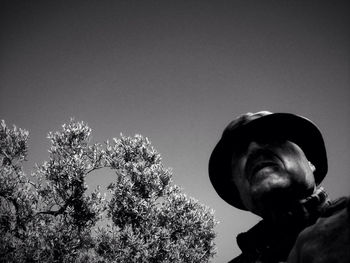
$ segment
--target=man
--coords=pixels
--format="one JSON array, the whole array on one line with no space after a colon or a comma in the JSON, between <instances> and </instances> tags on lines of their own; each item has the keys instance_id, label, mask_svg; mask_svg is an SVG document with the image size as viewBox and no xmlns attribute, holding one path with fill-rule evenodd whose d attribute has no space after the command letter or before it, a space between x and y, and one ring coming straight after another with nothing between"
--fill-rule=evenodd
<instances>
[{"instance_id":1,"label":"man","mask_svg":"<svg viewBox=\"0 0 350 263\"><path fill-rule=\"evenodd\" d=\"M314 123L303 117L288 113L274 113L263 111L261 112L244 114L233 121L226 127L221 138L212 153L209 163L209 173L210 179L219 196L227 202L237 208L250 211L264 219L247 232L239 234L236 241L242 251L241 255L230 262L286 262L299 233L308 226L313 225L320 216L330 205L327 195L320 185L328 170L325 145L321 133Z\"/></svg>"}]
</instances>

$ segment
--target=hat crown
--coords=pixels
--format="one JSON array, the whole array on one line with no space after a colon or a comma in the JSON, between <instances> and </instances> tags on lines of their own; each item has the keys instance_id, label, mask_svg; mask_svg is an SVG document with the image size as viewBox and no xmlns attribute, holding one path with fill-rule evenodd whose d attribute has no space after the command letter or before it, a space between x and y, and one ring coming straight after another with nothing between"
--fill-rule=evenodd
<instances>
[{"instance_id":1,"label":"hat crown","mask_svg":"<svg viewBox=\"0 0 350 263\"><path fill-rule=\"evenodd\" d=\"M247 124L248 123L254 120L262 117L268 115L273 114L272 112L268 111L261 111L254 113L248 112L244 114L241 115L231 122L229 124L226 128L224 132L224 134L228 132L231 132L236 129Z\"/></svg>"}]
</instances>

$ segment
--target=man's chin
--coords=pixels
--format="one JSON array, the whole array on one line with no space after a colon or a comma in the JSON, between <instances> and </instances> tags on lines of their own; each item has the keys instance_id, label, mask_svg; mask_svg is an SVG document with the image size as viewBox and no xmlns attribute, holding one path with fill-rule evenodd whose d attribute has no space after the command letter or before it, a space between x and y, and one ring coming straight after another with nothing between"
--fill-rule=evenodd
<instances>
[{"instance_id":1,"label":"man's chin","mask_svg":"<svg viewBox=\"0 0 350 263\"><path fill-rule=\"evenodd\" d=\"M249 180L251 185L253 186L265 188L270 187L279 187L287 185L287 187L290 183L290 175L287 173L277 168L279 167L266 167L262 169L261 169L253 174L251 175Z\"/></svg>"},{"instance_id":2,"label":"man's chin","mask_svg":"<svg viewBox=\"0 0 350 263\"><path fill-rule=\"evenodd\" d=\"M254 199L258 200L265 197L267 194L267 196L272 195L278 195L283 194L286 192L290 193L289 189L291 185L291 181L286 177L275 174L271 174L267 176L260 175L256 176L251 182L251 193L253 197L256 197Z\"/></svg>"}]
</instances>

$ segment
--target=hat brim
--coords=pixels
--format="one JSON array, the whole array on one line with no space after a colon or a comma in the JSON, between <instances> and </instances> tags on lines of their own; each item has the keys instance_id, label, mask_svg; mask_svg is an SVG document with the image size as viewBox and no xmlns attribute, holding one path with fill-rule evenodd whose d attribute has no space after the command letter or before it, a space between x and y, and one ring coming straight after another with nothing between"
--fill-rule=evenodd
<instances>
[{"instance_id":1,"label":"hat brim","mask_svg":"<svg viewBox=\"0 0 350 263\"><path fill-rule=\"evenodd\" d=\"M317 185L323 180L328 170L327 155L324 141L321 133L315 124L306 118L296 115L288 113L273 113L253 120L231 131L226 129L224 134L212 152L209 162L209 176L212 184L221 198L230 204L242 210L246 210L240 199L238 191L232 181L231 167L232 155L235 151L234 146L234 141L248 140L256 135L262 136L267 135L271 136L271 134L281 135L285 138L297 144L303 151L308 159L316 168L314 173L315 181Z\"/></svg>"}]
</instances>

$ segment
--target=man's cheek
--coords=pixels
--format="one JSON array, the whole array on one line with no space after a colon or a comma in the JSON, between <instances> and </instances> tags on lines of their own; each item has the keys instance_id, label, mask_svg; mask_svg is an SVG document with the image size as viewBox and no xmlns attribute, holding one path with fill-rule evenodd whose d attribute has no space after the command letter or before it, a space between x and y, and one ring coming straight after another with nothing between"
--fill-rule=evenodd
<instances>
[{"instance_id":1,"label":"man's cheek","mask_svg":"<svg viewBox=\"0 0 350 263\"><path fill-rule=\"evenodd\" d=\"M288 174L291 184L300 190L304 190L313 189L315 186L315 182L314 175L310 167L309 167L305 165L304 166L300 165L300 166L295 165L293 166L289 166L286 171Z\"/></svg>"}]
</instances>

